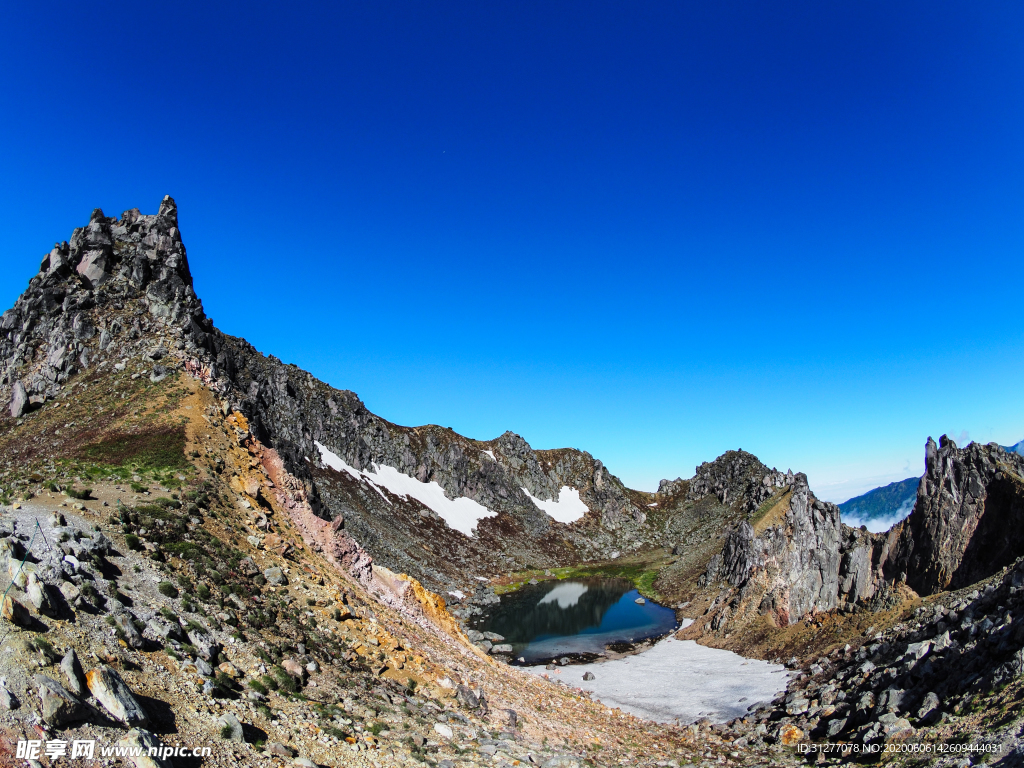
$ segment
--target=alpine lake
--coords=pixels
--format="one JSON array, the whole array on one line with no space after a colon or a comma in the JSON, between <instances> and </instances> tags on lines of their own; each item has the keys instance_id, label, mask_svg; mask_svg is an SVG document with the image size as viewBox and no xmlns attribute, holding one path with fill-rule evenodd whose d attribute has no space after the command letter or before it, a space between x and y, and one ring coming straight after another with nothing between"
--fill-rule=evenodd
<instances>
[{"instance_id":1,"label":"alpine lake","mask_svg":"<svg viewBox=\"0 0 1024 768\"><path fill-rule=\"evenodd\" d=\"M512 663L529 665L564 659L575 662L590 661L607 653L629 651L635 643L669 634L679 626L673 610L642 598L631 582L620 578L594 576L527 584L515 591L502 595L499 603L490 607L472 623L472 628L480 632L496 633L505 639L499 642L512 646Z\"/></svg>"}]
</instances>

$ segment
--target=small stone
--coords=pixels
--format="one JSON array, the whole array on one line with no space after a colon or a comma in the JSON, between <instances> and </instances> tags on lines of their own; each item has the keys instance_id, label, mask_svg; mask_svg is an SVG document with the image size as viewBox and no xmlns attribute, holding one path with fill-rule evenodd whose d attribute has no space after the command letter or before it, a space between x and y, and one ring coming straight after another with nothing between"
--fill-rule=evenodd
<instances>
[{"instance_id":1,"label":"small stone","mask_svg":"<svg viewBox=\"0 0 1024 768\"><path fill-rule=\"evenodd\" d=\"M595 675L591 671L587 671L583 676L582 680L587 681L591 681L595 679Z\"/></svg>"},{"instance_id":2,"label":"small stone","mask_svg":"<svg viewBox=\"0 0 1024 768\"><path fill-rule=\"evenodd\" d=\"M20 705L20 703L15 695L4 686L0 685L0 708L7 710L12 710L17 709Z\"/></svg>"},{"instance_id":3,"label":"small stone","mask_svg":"<svg viewBox=\"0 0 1024 768\"><path fill-rule=\"evenodd\" d=\"M119 746L127 748L132 751L138 751L139 755L133 755L129 751L129 757L137 768L171 768L171 764L167 759L158 757L158 751L161 745L155 735L146 730L133 728L118 742ZM150 755L151 749L155 754Z\"/></svg>"},{"instance_id":4,"label":"small stone","mask_svg":"<svg viewBox=\"0 0 1024 768\"><path fill-rule=\"evenodd\" d=\"M301 664L292 659L287 659L281 662L281 666L291 677L298 678L302 678L304 670Z\"/></svg>"},{"instance_id":5,"label":"small stone","mask_svg":"<svg viewBox=\"0 0 1024 768\"><path fill-rule=\"evenodd\" d=\"M295 754L295 750L290 747L279 742L271 742L267 747L267 751L272 755L281 757L292 758Z\"/></svg>"},{"instance_id":6,"label":"small stone","mask_svg":"<svg viewBox=\"0 0 1024 768\"><path fill-rule=\"evenodd\" d=\"M511 654L513 651L513 646L510 644L499 644L491 647L489 652L492 654Z\"/></svg>"},{"instance_id":7,"label":"small stone","mask_svg":"<svg viewBox=\"0 0 1024 768\"><path fill-rule=\"evenodd\" d=\"M244 741L242 725L238 719L233 713L228 712L223 714L219 717L217 722L220 728L220 734L223 739L240 742Z\"/></svg>"},{"instance_id":8,"label":"small stone","mask_svg":"<svg viewBox=\"0 0 1024 768\"><path fill-rule=\"evenodd\" d=\"M201 658L198 658L195 663L196 669L200 675L206 678L213 678L213 667L205 660Z\"/></svg>"},{"instance_id":9,"label":"small stone","mask_svg":"<svg viewBox=\"0 0 1024 768\"><path fill-rule=\"evenodd\" d=\"M117 671L104 664L86 673L86 683L93 697L116 719L129 726L144 725L148 723L148 717L128 686L122 679Z\"/></svg>"},{"instance_id":10,"label":"small stone","mask_svg":"<svg viewBox=\"0 0 1024 768\"><path fill-rule=\"evenodd\" d=\"M802 730L793 725L789 724L782 727L780 731L779 738L780 743L785 746L791 746L797 743L803 739L804 735Z\"/></svg>"},{"instance_id":11,"label":"small stone","mask_svg":"<svg viewBox=\"0 0 1024 768\"><path fill-rule=\"evenodd\" d=\"M20 380L16 380L12 388L12 395L10 403L9 410L11 417L17 419L24 415L29 401L28 395L25 386Z\"/></svg>"},{"instance_id":12,"label":"small stone","mask_svg":"<svg viewBox=\"0 0 1024 768\"><path fill-rule=\"evenodd\" d=\"M449 740L453 738L454 734L453 730L449 725L442 723L435 723L433 727L434 731L444 738Z\"/></svg>"},{"instance_id":13,"label":"small stone","mask_svg":"<svg viewBox=\"0 0 1024 768\"><path fill-rule=\"evenodd\" d=\"M39 581L35 573L30 573L26 589L26 595L31 603L36 609L40 613L48 614L52 611L51 604L46 588L45 584Z\"/></svg>"},{"instance_id":14,"label":"small stone","mask_svg":"<svg viewBox=\"0 0 1024 768\"><path fill-rule=\"evenodd\" d=\"M23 605L8 594L3 599L2 607L0 605L0 616L7 621L19 626L26 627L31 624L31 618L29 613Z\"/></svg>"},{"instance_id":15,"label":"small stone","mask_svg":"<svg viewBox=\"0 0 1024 768\"><path fill-rule=\"evenodd\" d=\"M643 597L639 597L634 600L635 604L643 605L647 602L646 601Z\"/></svg>"},{"instance_id":16,"label":"small stone","mask_svg":"<svg viewBox=\"0 0 1024 768\"><path fill-rule=\"evenodd\" d=\"M62 660L60 666L68 682L68 687L70 691L76 695L80 696L85 693L85 678L81 664L74 649L70 649L65 655Z\"/></svg>"},{"instance_id":17,"label":"small stone","mask_svg":"<svg viewBox=\"0 0 1024 768\"><path fill-rule=\"evenodd\" d=\"M267 569L262 573L267 582L273 585L278 586L286 585L288 582L287 578L280 567L272 567Z\"/></svg>"},{"instance_id":18,"label":"small stone","mask_svg":"<svg viewBox=\"0 0 1024 768\"><path fill-rule=\"evenodd\" d=\"M224 662L218 666L218 670L222 673L232 678L237 678L240 674L239 670L234 665L229 662Z\"/></svg>"},{"instance_id":19,"label":"small stone","mask_svg":"<svg viewBox=\"0 0 1024 768\"><path fill-rule=\"evenodd\" d=\"M304 757L298 757L293 760L293 765L299 766L302 768L319 768L317 764L313 761L308 758Z\"/></svg>"}]
</instances>

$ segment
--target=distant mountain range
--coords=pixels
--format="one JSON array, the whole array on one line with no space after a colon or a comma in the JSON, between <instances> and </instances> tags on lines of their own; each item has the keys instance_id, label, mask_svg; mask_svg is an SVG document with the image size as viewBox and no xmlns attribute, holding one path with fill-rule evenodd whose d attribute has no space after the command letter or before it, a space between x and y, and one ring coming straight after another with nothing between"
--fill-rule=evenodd
<instances>
[{"instance_id":1,"label":"distant mountain range","mask_svg":"<svg viewBox=\"0 0 1024 768\"><path fill-rule=\"evenodd\" d=\"M887 530L893 525L908 516L913 509L916 498L920 478L913 477L874 489L862 495L853 498L839 505L842 521L857 528L864 524L871 532L881 532Z\"/></svg>"},{"instance_id":2,"label":"distant mountain range","mask_svg":"<svg viewBox=\"0 0 1024 768\"><path fill-rule=\"evenodd\" d=\"M1004 446L1005 450L1015 453L1019 455L1024 455L1024 440L1021 441L1012 446Z\"/></svg>"}]
</instances>

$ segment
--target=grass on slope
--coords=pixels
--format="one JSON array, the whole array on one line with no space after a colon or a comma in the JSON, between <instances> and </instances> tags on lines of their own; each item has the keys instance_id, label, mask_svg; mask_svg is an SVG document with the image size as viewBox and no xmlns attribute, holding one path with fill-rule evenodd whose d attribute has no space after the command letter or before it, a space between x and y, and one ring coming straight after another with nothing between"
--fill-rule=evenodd
<instances>
[{"instance_id":1,"label":"grass on slope","mask_svg":"<svg viewBox=\"0 0 1024 768\"><path fill-rule=\"evenodd\" d=\"M183 469L190 466L185 454L186 437L184 427L175 425L135 434L129 433L119 433L83 447L77 452L80 458L100 464L115 466L132 465L143 468Z\"/></svg>"}]
</instances>

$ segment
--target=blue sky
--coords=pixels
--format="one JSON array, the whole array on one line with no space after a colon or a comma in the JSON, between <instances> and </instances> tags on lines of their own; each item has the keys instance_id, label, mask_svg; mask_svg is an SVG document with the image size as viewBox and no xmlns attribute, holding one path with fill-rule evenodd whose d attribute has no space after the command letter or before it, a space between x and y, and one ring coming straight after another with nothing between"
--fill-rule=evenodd
<instances>
[{"instance_id":1,"label":"blue sky","mask_svg":"<svg viewBox=\"0 0 1024 768\"><path fill-rule=\"evenodd\" d=\"M175 196L198 292L219 327L360 396L374 412L401 424L438 423L484 440L511 428L536 446L588 449L631 486L652 489L661 477L691 476L695 465L739 446L777 467L805 471L818 494L837 501L876 485L922 472L924 439L941 433L1006 443L1024 438L1024 334L1019 309L1024 268L1024 6L1018 3L606 3L588 2L299 4L9 4L0 33L0 305L10 306L55 240L67 239L97 205L111 216L133 206L152 213L165 193Z\"/></svg>"}]
</instances>

